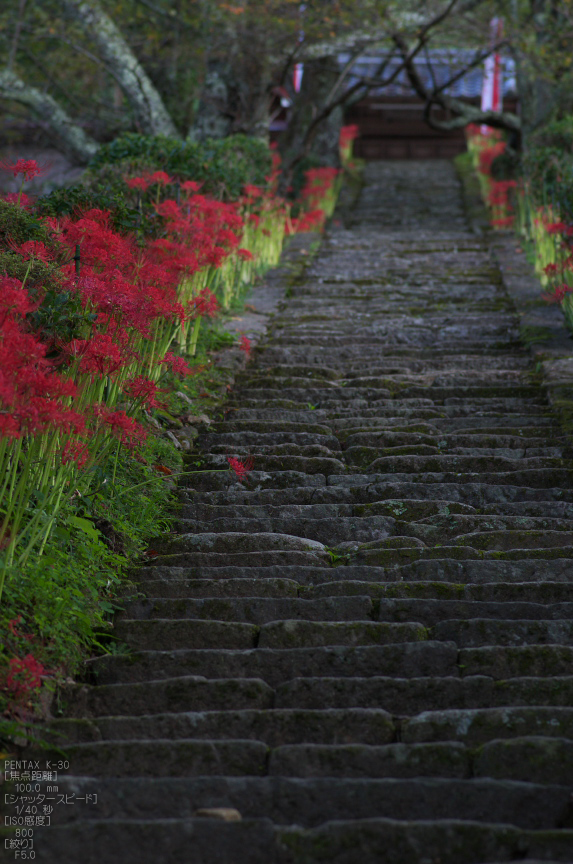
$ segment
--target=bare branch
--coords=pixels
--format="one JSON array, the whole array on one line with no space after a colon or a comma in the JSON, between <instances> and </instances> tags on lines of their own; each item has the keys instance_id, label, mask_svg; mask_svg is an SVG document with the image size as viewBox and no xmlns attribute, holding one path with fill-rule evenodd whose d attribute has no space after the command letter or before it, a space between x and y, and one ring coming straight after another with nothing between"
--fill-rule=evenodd
<instances>
[{"instance_id":1,"label":"bare branch","mask_svg":"<svg viewBox=\"0 0 573 864\"><path fill-rule=\"evenodd\" d=\"M426 88L419 73L407 52L407 47L401 34L395 34L393 38L402 55L406 71L411 85L417 94L426 103L424 118L431 127L437 130L448 131L464 127L470 123L481 123L511 131L518 131L521 127L521 121L518 116L510 112L504 112L484 111L460 100L447 96L444 91L463 76L472 68L482 63L486 58L506 44L504 40L481 52L476 53L471 61L465 64L464 68L439 87L430 89ZM451 120L445 121L439 121L432 117L432 110L435 105L447 109L458 115Z\"/></svg>"}]
</instances>

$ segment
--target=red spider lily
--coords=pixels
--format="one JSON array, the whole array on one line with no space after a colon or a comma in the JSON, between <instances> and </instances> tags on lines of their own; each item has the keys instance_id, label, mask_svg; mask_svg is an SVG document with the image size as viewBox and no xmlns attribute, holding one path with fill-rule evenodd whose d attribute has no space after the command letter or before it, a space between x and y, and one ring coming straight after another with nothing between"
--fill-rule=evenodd
<instances>
[{"instance_id":1,"label":"red spider lily","mask_svg":"<svg viewBox=\"0 0 573 864\"><path fill-rule=\"evenodd\" d=\"M355 124L344 126L340 129L339 142L340 148L343 149L347 148L350 143L358 137L359 133L359 127Z\"/></svg>"},{"instance_id":2,"label":"red spider lily","mask_svg":"<svg viewBox=\"0 0 573 864\"><path fill-rule=\"evenodd\" d=\"M8 203L10 203L19 206L24 209L29 210L32 205L32 199L28 196L22 191L19 193L8 193L1 198Z\"/></svg>"},{"instance_id":3,"label":"red spider lily","mask_svg":"<svg viewBox=\"0 0 573 864\"><path fill-rule=\"evenodd\" d=\"M166 172L160 170L153 173L147 178L150 184L158 184L164 186L173 183L173 181Z\"/></svg>"},{"instance_id":4,"label":"red spider lily","mask_svg":"<svg viewBox=\"0 0 573 864\"><path fill-rule=\"evenodd\" d=\"M109 376L130 362L132 358L129 354L126 345L117 344L109 333L94 333L90 339L74 340L66 346L68 354L72 357L79 359L78 369L80 373L102 376ZM125 337L122 341L127 341Z\"/></svg>"},{"instance_id":5,"label":"red spider lily","mask_svg":"<svg viewBox=\"0 0 573 864\"><path fill-rule=\"evenodd\" d=\"M506 142L502 141L482 149L479 155L479 171L484 174L491 175L491 168L493 160L504 152L506 148Z\"/></svg>"},{"instance_id":6,"label":"red spider lily","mask_svg":"<svg viewBox=\"0 0 573 864\"><path fill-rule=\"evenodd\" d=\"M30 240L18 245L9 240L7 244L10 249L18 254L25 260L36 258L46 262L52 261L54 257L52 252L46 248L45 244L39 241Z\"/></svg>"},{"instance_id":7,"label":"red spider lily","mask_svg":"<svg viewBox=\"0 0 573 864\"><path fill-rule=\"evenodd\" d=\"M149 187L150 184L147 178L142 177L128 178L123 177L124 181L129 188L139 190L144 193Z\"/></svg>"},{"instance_id":8,"label":"red spider lily","mask_svg":"<svg viewBox=\"0 0 573 864\"><path fill-rule=\"evenodd\" d=\"M573 286L563 284L555 287L552 292L548 293L542 294L542 298L549 303L561 303L566 295L573 292Z\"/></svg>"},{"instance_id":9,"label":"red spider lily","mask_svg":"<svg viewBox=\"0 0 573 864\"><path fill-rule=\"evenodd\" d=\"M308 231L319 230L324 223L326 216L325 212L321 209L315 209L301 215L298 219L291 219L293 231L297 233Z\"/></svg>"},{"instance_id":10,"label":"red spider lily","mask_svg":"<svg viewBox=\"0 0 573 864\"><path fill-rule=\"evenodd\" d=\"M8 316L14 315L23 316L34 310L37 306L31 300L21 281L13 277L0 277L0 327Z\"/></svg>"},{"instance_id":11,"label":"red spider lily","mask_svg":"<svg viewBox=\"0 0 573 864\"><path fill-rule=\"evenodd\" d=\"M144 376L138 376L130 380L123 386L123 391L132 398L138 400L146 409L160 407L156 397L160 389L157 384Z\"/></svg>"},{"instance_id":12,"label":"red spider lily","mask_svg":"<svg viewBox=\"0 0 573 864\"><path fill-rule=\"evenodd\" d=\"M181 208L175 200L169 199L155 206L155 209L158 214L164 218L172 222L176 225L181 216Z\"/></svg>"},{"instance_id":13,"label":"red spider lily","mask_svg":"<svg viewBox=\"0 0 573 864\"><path fill-rule=\"evenodd\" d=\"M239 342L239 346L240 350L244 352L247 358L251 355L252 346L251 341L243 334Z\"/></svg>"},{"instance_id":14,"label":"red spider lily","mask_svg":"<svg viewBox=\"0 0 573 864\"><path fill-rule=\"evenodd\" d=\"M254 256L253 255L248 249L240 248L237 251L237 255L243 260L254 260Z\"/></svg>"},{"instance_id":15,"label":"red spider lily","mask_svg":"<svg viewBox=\"0 0 573 864\"><path fill-rule=\"evenodd\" d=\"M552 276L558 273L559 269L558 265L554 263L550 263L543 268L543 272L548 276Z\"/></svg>"},{"instance_id":16,"label":"red spider lily","mask_svg":"<svg viewBox=\"0 0 573 864\"><path fill-rule=\"evenodd\" d=\"M61 462L65 465L74 462L78 468L84 467L89 458L89 451L87 443L79 441L75 441L69 440L64 447L61 454Z\"/></svg>"},{"instance_id":17,"label":"red spider lily","mask_svg":"<svg viewBox=\"0 0 573 864\"><path fill-rule=\"evenodd\" d=\"M28 694L41 686L41 677L46 674L46 670L42 664L30 653L22 659L18 658L12 658L9 662L6 676L5 689L17 696Z\"/></svg>"},{"instance_id":18,"label":"red spider lily","mask_svg":"<svg viewBox=\"0 0 573 864\"><path fill-rule=\"evenodd\" d=\"M249 456L243 462L235 457L227 457L230 468L235 474L239 481L243 481L252 470L254 466L254 457Z\"/></svg>"},{"instance_id":19,"label":"red spider lily","mask_svg":"<svg viewBox=\"0 0 573 864\"><path fill-rule=\"evenodd\" d=\"M53 364L45 358L47 347L34 335L23 331L17 318L9 314L1 321L0 340L0 436L19 438L26 434L41 434L48 430L80 433L85 425L84 417L68 408L62 400L75 396L77 389L73 382L58 375L54 370Z\"/></svg>"},{"instance_id":20,"label":"red spider lily","mask_svg":"<svg viewBox=\"0 0 573 864\"><path fill-rule=\"evenodd\" d=\"M40 176L48 170L52 163L45 163L41 165L35 160L29 160L19 159L16 163L11 163L5 160L0 161L0 169L13 173L14 178L19 175L23 175L24 180L28 181L32 179L36 176Z\"/></svg>"},{"instance_id":21,"label":"red spider lily","mask_svg":"<svg viewBox=\"0 0 573 864\"><path fill-rule=\"evenodd\" d=\"M568 237L573 235L573 226L569 226L562 222L558 222L554 223L548 224L544 227L549 235L560 234Z\"/></svg>"},{"instance_id":22,"label":"red spider lily","mask_svg":"<svg viewBox=\"0 0 573 864\"><path fill-rule=\"evenodd\" d=\"M192 181L188 180L183 182L180 187L183 192L189 194L198 192L202 187L204 185L203 182Z\"/></svg>"},{"instance_id":23,"label":"red spider lily","mask_svg":"<svg viewBox=\"0 0 573 864\"><path fill-rule=\"evenodd\" d=\"M216 317L220 308L218 300L209 288L204 288L198 295L189 302L188 307L188 318L193 319L199 317Z\"/></svg>"},{"instance_id":24,"label":"red spider lily","mask_svg":"<svg viewBox=\"0 0 573 864\"><path fill-rule=\"evenodd\" d=\"M174 375L182 378L191 374L193 374L194 370L186 361L170 352L168 352L165 356L161 363L166 365Z\"/></svg>"},{"instance_id":25,"label":"red spider lily","mask_svg":"<svg viewBox=\"0 0 573 864\"><path fill-rule=\"evenodd\" d=\"M123 411L114 411L110 410L105 406L101 405L96 408L96 414L103 425L127 447L132 448L146 440L146 433L144 428L135 419L130 417Z\"/></svg>"}]
</instances>

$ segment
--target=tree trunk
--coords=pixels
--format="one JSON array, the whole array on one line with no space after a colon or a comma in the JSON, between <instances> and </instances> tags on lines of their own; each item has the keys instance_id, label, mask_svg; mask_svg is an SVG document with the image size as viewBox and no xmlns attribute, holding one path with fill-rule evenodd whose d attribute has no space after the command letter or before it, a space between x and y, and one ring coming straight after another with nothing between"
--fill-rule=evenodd
<instances>
[{"instance_id":1,"label":"tree trunk","mask_svg":"<svg viewBox=\"0 0 573 864\"><path fill-rule=\"evenodd\" d=\"M176 137L180 137L160 95L114 23L100 6L98 0L64 0L64 4L71 14L80 24L86 33L97 45L101 56L125 94L135 113L136 119L143 133L153 135L161 134Z\"/></svg>"},{"instance_id":2,"label":"tree trunk","mask_svg":"<svg viewBox=\"0 0 573 864\"><path fill-rule=\"evenodd\" d=\"M296 163L306 156L315 156L322 164L337 167L339 163L339 135L343 120L343 108L337 107L315 128L310 136L307 133L315 116L322 111L327 102L330 93L340 74L338 67L331 58L322 58L305 63L303 79L300 97L296 100L294 110L287 129L280 137L279 146L285 167Z\"/></svg>"},{"instance_id":3,"label":"tree trunk","mask_svg":"<svg viewBox=\"0 0 573 864\"><path fill-rule=\"evenodd\" d=\"M240 133L268 140L269 132L269 97L268 92L270 85L266 71L259 63L255 69L244 69L245 64L242 58L233 58L234 63L224 63L220 61L212 61L209 65L197 111L189 135L190 140L203 140L208 137L221 138Z\"/></svg>"},{"instance_id":4,"label":"tree trunk","mask_svg":"<svg viewBox=\"0 0 573 864\"><path fill-rule=\"evenodd\" d=\"M27 85L14 73L6 69L0 72L0 97L7 100L12 100L28 107L38 119L47 132L53 136L59 148L72 162L79 164L85 164L94 156L98 149L98 143L85 133L83 129L75 123L50 95L34 87Z\"/></svg>"}]
</instances>

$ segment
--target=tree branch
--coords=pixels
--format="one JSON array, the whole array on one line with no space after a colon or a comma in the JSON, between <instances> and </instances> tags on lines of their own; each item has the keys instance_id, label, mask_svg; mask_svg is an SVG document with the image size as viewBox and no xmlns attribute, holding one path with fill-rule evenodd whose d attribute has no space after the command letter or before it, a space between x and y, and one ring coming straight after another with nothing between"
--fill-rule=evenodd
<instances>
[{"instance_id":1,"label":"tree branch","mask_svg":"<svg viewBox=\"0 0 573 864\"><path fill-rule=\"evenodd\" d=\"M426 104L424 118L430 127L439 131L449 131L464 127L470 123L486 124L496 128L506 129L510 131L520 131L522 122L518 116L510 112L483 111L479 108L449 96L445 95L444 91L469 71L504 45L505 41L500 42L486 51L478 52L470 62L461 70L439 87L435 87L431 90L426 88L411 58L407 53L407 46L401 34L395 34L393 38L396 45L402 55L407 75L411 85L417 94ZM458 116L448 121L438 121L432 117L432 109L436 105L451 111Z\"/></svg>"},{"instance_id":2,"label":"tree branch","mask_svg":"<svg viewBox=\"0 0 573 864\"><path fill-rule=\"evenodd\" d=\"M114 23L104 11L97 0L64 0L64 4L70 13L81 25L86 33L97 45L102 57L123 90L134 111L142 131L147 134L162 134L176 137L180 137L167 111L160 95Z\"/></svg>"},{"instance_id":3,"label":"tree branch","mask_svg":"<svg viewBox=\"0 0 573 864\"><path fill-rule=\"evenodd\" d=\"M80 164L86 164L97 152L99 145L78 126L51 96L24 82L14 73L8 69L4 69L0 74L0 98L14 101L27 106L46 128L51 131L56 138L63 152L73 161Z\"/></svg>"}]
</instances>

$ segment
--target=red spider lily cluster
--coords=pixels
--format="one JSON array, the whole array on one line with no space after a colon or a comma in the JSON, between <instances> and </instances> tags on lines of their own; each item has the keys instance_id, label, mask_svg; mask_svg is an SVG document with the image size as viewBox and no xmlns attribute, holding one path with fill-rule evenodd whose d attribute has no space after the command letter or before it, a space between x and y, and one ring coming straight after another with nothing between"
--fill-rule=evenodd
<instances>
[{"instance_id":1,"label":"red spider lily cluster","mask_svg":"<svg viewBox=\"0 0 573 864\"><path fill-rule=\"evenodd\" d=\"M136 207L151 215L152 230L125 234L115 229L112 213L94 208L59 218L38 217L50 240L9 243L10 252L21 257L26 278L0 277L0 597L8 567L23 566L30 555L42 550L69 489L87 493L95 468L121 447L136 448L146 437L142 413L161 406L161 379L167 372L182 377L197 372L182 355L195 355L202 320L220 315L257 273L278 263L289 218L289 207L277 194L280 159L275 151L272 170L264 187L248 185L239 201L223 202L200 193L201 184L190 180L181 183L162 170L140 176L124 178L126 200L137 200ZM73 302L81 320L72 337L56 329L47 334L35 323L47 296L47 287L28 281L28 273L40 263L55 275L64 302ZM307 172L302 212L295 229L320 228L333 209L339 171L333 168ZM29 159L0 165L26 181L42 173L44 167ZM40 675L29 656L14 667L13 682L26 675L31 683ZM229 465L239 479L245 479L253 464L230 458ZM15 206L33 210L34 204L21 191L19 196L4 196ZM245 336L239 345L248 357L252 346Z\"/></svg>"},{"instance_id":2,"label":"red spider lily cluster","mask_svg":"<svg viewBox=\"0 0 573 864\"><path fill-rule=\"evenodd\" d=\"M324 168L311 169L305 172L306 181L301 194L301 211L298 218L290 220L289 232L294 233L322 230L327 219L332 216L338 195L341 171L335 168L328 167Z\"/></svg>"},{"instance_id":3,"label":"red spider lily cluster","mask_svg":"<svg viewBox=\"0 0 573 864\"><path fill-rule=\"evenodd\" d=\"M0 523L0 546L4 558L0 580L1 591L7 567L14 563L18 544L26 555L45 542L66 488L79 486L95 463L107 458L113 446L135 447L146 437L138 413L159 406L159 380L168 370L180 377L195 371L178 352L194 354L201 319L218 316L221 306L231 303L236 285L247 281L254 268L277 262L285 230L286 206L271 191L248 188L242 200L228 204L199 194L200 184L190 180L179 185L177 200L169 195L176 183L164 170L142 177L126 178L126 195L135 190L155 212L157 232L142 245L141 238L115 230L110 212L92 209L66 217L41 219L51 240L48 244L33 240L9 246L29 268L37 260L57 272L61 293L74 299L83 313L82 333L67 340L53 333L47 338L31 324L44 299L46 289L9 276L0 277L0 463L2 470ZM36 162L21 160L2 167L27 180L43 171ZM40 495L45 516L26 517L26 496ZM277 159L269 183L276 185ZM7 489L17 490L19 495L6 496ZM13 206L23 206L21 197Z\"/></svg>"},{"instance_id":4,"label":"red spider lily cluster","mask_svg":"<svg viewBox=\"0 0 573 864\"><path fill-rule=\"evenodd\" d=\"M477 157L477 168L483 194L491 210L491 225L497 228L513 228L514 220L512 197L517 185L515 180L495 180L492 176L492 165L494 160L505 152L507 145L506 141L502 140L497 132L493 130L487 135L482 134L479 126L472 124L465 129L470 149Z\"/></svg>"},{"instance_id":5,"label":"red spider lily cluster","mask_svg":"<svg viewBox=\"0 0 573 864\"><path fill-rule=\"evenodd\" d=\"M490 174L494 158L505 152L506 142L501 140L498 133L482 136L478 127L468 127L468 147L474 158L474 163L478 169L482 192L492 211L492 225L505 228L514 227L533 244L536 271L545 290L541 297L547 302L559 304L569 329L573 330L573 226L564 221L554 207L549 205L539 206L533 202L527 182L495 181ZM517 224L513 206L517 204Z\"/></svg>"},{"instance_id":6,"label":"red spider lily cluster","mask_svg":"<svg viewBox=\"0 0 573 864\"><path fill-rule=\"evenodd\" d=\"M19 616L9 621L7 625L8 631L5 648L14 655L9 659L0 676L0 688L9 698L9 709L12 713L21 711L22 703L29 699L41 686L43 678L51 674L29 649L34 639L32 635L19 632L23 616Z\"/></svg>"}]
</instances>

